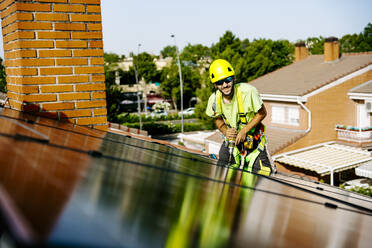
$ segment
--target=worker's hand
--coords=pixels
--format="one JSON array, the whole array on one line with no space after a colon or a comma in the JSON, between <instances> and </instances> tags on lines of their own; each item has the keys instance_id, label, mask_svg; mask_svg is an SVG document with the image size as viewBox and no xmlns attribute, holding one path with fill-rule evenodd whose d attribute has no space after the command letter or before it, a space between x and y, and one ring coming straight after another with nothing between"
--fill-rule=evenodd
<instances>
[{"instance_id":1,"label":"worker's hand","mask_svg":"<svg viewBox=\"0 0 372 248\"><path fill-rule=\"evenodd\" d=\"M235 140L237 135L237 130L234 128L228 128L226 131L226 138L229 140Z\"/></svg>"},{"instance_id":2,"label":"worker's hand","mask_svg":"<svg viewBox=\"0 0 372 248\"><path fill-rule=\"evenodd\" d=\"M235 144L237 145L245 141L247 135L247 131L246 133L245 128L242 128L242 129L238 134L235 140Z\"/></svg>"}]
</instances>

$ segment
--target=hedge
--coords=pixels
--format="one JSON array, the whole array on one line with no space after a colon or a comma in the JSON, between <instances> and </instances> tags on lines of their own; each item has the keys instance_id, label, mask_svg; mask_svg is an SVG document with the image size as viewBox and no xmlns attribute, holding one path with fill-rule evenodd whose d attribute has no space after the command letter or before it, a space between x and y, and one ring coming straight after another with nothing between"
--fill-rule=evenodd
<instances>
[{"instance_id":1,"label":"hedge","mask_svg":"<svg viewBox=\"0 0 372 248\"><path fill-rule=\"evenodd\" d=\"M142 129L147 131L149 135L160 135L176 133L180 133L181 131L181 124L164 123L150 122L146 122L142 124ZM198 131L209 130L213 130L213 127L210 127L201 123L184 123L184 132ZM123 125L133 128L135 128L139 129L139 123L124 123Z\"/></svg>"}]
</instances>

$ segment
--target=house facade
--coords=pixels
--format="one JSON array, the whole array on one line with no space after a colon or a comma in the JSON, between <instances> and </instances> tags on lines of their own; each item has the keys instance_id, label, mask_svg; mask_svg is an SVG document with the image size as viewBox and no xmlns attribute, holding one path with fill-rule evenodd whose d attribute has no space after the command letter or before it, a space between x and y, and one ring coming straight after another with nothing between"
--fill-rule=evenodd
<instances>
[{"instance_id":1,"label":"house facade","mask_svg":"<svg viewBox=\"0 0 372 248\"><path fill-rule=\"evenodd\" d=\"M266 126L275 128L280 132L287 130L302 133L286 144L271 152L276 158L280 155L331 141L343 141L347 146L368 147L370 134L368 130L371 124L372 99L370 93L370 82L372 78L372 52L353 54L339 54L339 44L337 38L331 38L325 40L324 55L309 55L304 44L296 44L295 63L268 74L249 83L257 88L261 95L269 115L264 120ZM300 167L298 162L290 165L278 163L279 169L292 172ZM342 127L347 127L361 133L342 134ZM299 174L314 174L312 170L305 169ZM277 134L273 133L269 140L274 139ZM315 179L317 176L312 175Z\"/></svg>"}]
</instances>

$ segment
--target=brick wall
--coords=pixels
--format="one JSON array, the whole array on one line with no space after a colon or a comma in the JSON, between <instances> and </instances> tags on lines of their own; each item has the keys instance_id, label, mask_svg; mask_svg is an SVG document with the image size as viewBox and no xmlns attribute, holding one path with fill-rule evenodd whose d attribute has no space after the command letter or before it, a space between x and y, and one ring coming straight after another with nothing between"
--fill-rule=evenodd
<instances>
[{"instance_id":1,"label":"brick wall","mask_svg":"<svg viewBox=\"0 0 372 248\"><path fill-rule=\"evenodd\" d=\"M297 62L307 58L308 56L308 50L304 42L299 42L295 44L295 62Z\"/></svg>"},{"instance_id":2,"label":"brick wall","mask_svg":"<svg viewBox=\"0 0 372 248\"><path fill-rule=\"evenodd\" d=\"M324 44L324 62L331 62L336 60L339 59L339 43L338 38L334 37L328 37L330 38L326 38Z\"/></svg>"},{"instance_id":3,"label":"brick wall","mask_svg":"<svg viewBox=\"0 0 372 248\"><path fill-rule=\"evenodd\" d=\"M341 84L333 87L311 97L309 97L308 101L305 105L309 108L312 113L312 124L311 131L302 138L279 152L278 153L286 152L302 148L324 142L335 140L337 140L337 134L335 130L335 125L338 124L357 126L357 103L349 98L347 94L351 89L359 85L372 79L372 71L368 71Z\"/></svg>"},{"instance_id":4,"label":"brick wall","mask_svg":"<svg viewBox=\"0 0 372 248\"><path fill-rule=\"evenodd\" d=\"M288 128L296 130L301 130L305 131L308 127L308 114L299 104L295 103L278 102L265 100L264 103L267 111L267 115L263 122L265 125L270 126L277 127ZM290 107L298 107L299 111L299 124L298 126L285 124L273 123L272 120L272 110L273 106Z\"/></svg>"},{"instance_id":5,"label":"brick wall","mask_svg":"<svg viewBox=\"0 0 372 248\"><path fill-rule=\"evenodd\" d=\"M101 16L100 0L2 0L0 6L4 47L4 64L6 68L8 96L11 108L24 111L33 111L41 115L53 118L64 119L79 125L84 125L100 129L107 129L105 86Z\"/></svg>"}]
</instances>

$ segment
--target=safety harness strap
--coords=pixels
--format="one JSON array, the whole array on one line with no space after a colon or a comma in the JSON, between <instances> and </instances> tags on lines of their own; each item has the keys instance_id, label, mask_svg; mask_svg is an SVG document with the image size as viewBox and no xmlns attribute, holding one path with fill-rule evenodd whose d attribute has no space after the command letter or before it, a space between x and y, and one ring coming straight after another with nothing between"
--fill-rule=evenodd
<instances>
[{"instance_id":1,"label":"safety harness strap","mask_svg":"<svg viewBox=\"0 0 372 248\"><path fill-rule=\"evenodd\" d=\"M240 87L238 85L237 90L237 94L238 106L239 116L241 124L245 125L248 124L246 117L246 113L245 115L244 110L242 96Z\"/></svg>"},{"instance_id":2,"label":"safety harness strap","mask_svg":"<svg viewBox=\"0 0 372 248\"><path fill-rule=\"evenodd\" d=\"M239 85L238 85L236 94L237 98L238 106L238 110L239 120L237 124L237 128L239 127L239 123L240 124L246 125L248 123L247 121L246 114L244 111L242 96L241 90ZM216 93L216 99L219 110L222 112L222 96L221 92L217 90ZM228 127L231 127L230 124L223 114L221 114L222 117L224 121ZM214 110L215 112L217 111L215 110Z\"/></svg>"},{"instance_id":3,"label":"safety harness strap","mask_svg":"<svg viewBox=\"0 0 372 248\"><path fill-rule=\"evenodd\" d=\"M255 149L246 156L242 156L238 148L236 146L234 149L234 157L236 162L235 166L239 166L239 161L244 165L248 161L248 168L252 169L254 162L257 158L260 153L264 150L266 142L265 131L265 127L262 123L256 127L251 129L249 133L251 133L254 139L259 141L256 149ZM249 124L246 117L246 113L244 111L243 100L240 86L238 85L236 88L236 94L238 105L238 111L239 119L237 125L238 130L241 123L243 126ZM215 116L217 111L217 106L222 113L222 93L217 90L216 95L215 101L212 108L215 112ZM226 125L230 128L232 128L226 117L221 113L221 115ZM265 166L260 166L263 167Z\"/></svg>"}]
</instances>

